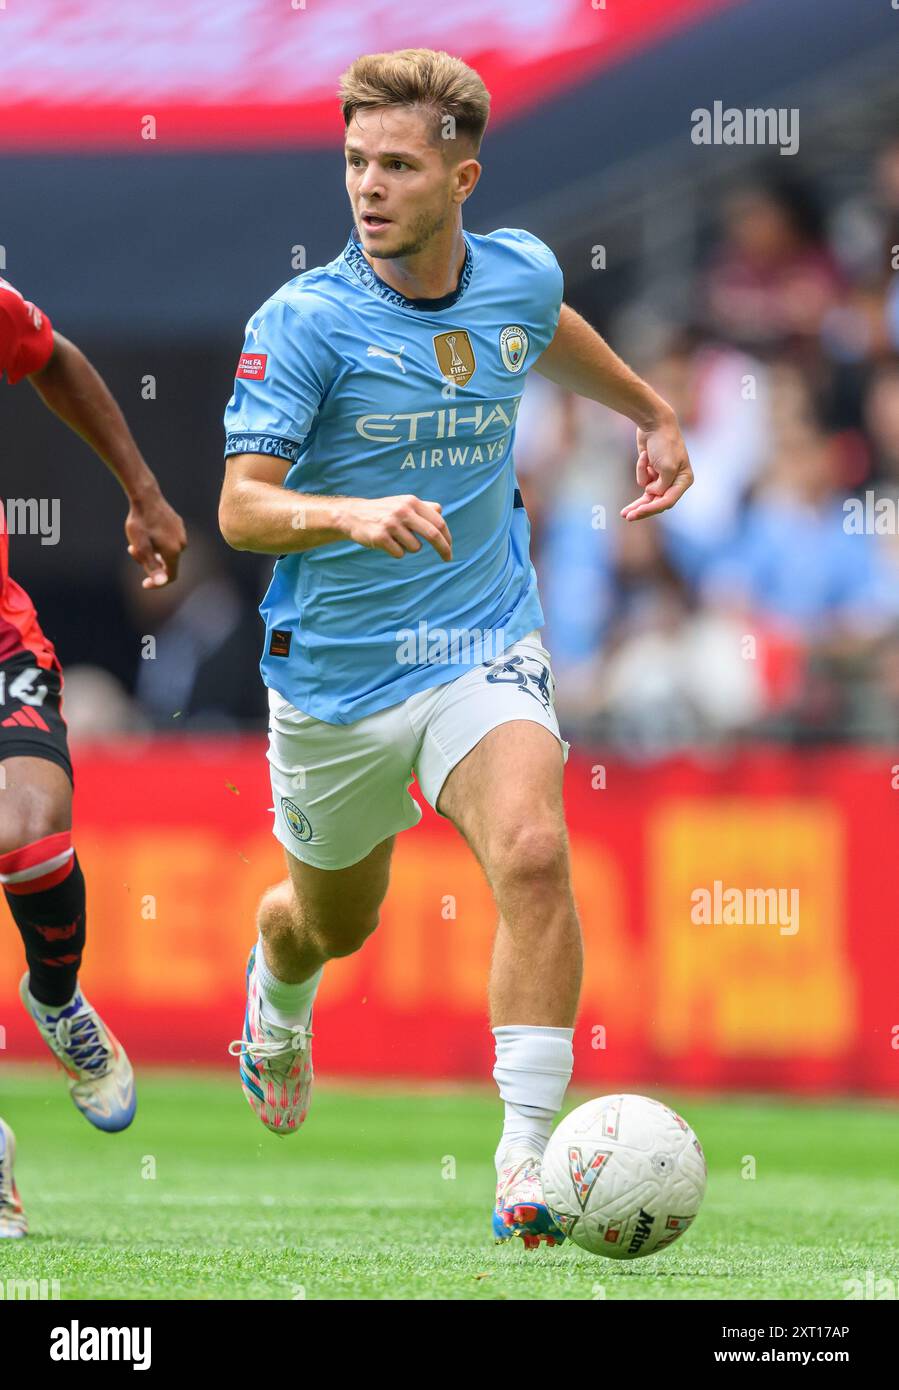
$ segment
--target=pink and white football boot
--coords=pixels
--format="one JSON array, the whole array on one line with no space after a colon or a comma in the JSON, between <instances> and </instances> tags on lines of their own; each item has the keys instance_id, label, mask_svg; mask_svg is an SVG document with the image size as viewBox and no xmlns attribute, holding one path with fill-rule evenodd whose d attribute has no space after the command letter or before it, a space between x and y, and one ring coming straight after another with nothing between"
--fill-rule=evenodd
<instances>
[{"instance_id":1,"label":"pink and white football boot","mask_svg":"<svg viewBox=\"0 0 899 1390\"><path fill-rule=\"evenodd\" d=\"M509 1155L508 1161L498 1172L495 1209L493 1215L493 1232L497 1244L519 1235L527 1249L538 1248L542 1240L549 1246L560 1245L565 1239L565 1235L554 1219L545 1201L542 1183L542 1166L540 1156L522 1153Z\"/></svg>"},{"instance_id":2,"label":"pink and white football boot","mask_svg":"<svg viewBox=\"0 0 899 1390\"><path fill-rule=\"evenodd\" d=\"M229 1053L239 1058L241 1086L248 1103L264 1125L276 1135L293 1134L306 1119L310 1103L313 1078L311 1055L311 1029L300 1026L285 1028L273 1024L263 1017L255 965L256 945L249 952L246 976L247 1000L242 1038L229 1044Z\"/></svg>"}]
</instances>

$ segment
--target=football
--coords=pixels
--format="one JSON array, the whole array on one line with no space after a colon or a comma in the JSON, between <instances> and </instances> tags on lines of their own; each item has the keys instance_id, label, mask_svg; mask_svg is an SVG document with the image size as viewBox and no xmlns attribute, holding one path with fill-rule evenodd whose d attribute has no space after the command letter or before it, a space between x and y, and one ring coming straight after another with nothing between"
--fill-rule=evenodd
<instances>
[{"instance_id":1,"label":"football","mask_svg":"<svg viewBox=\"0 0 899 1390\"><path fill-rule=\"evenodd\" d=\"M573 1110L555 1129L543 1159L544 1197L558 1225L573 1242L590 1252L616 1259L634 1259L662 1249L680 1237L696 1218L706 1189L707 1167L699 1140L683 1118L662 1102L641 1095L615 1094L594 1099Z\"/></svg>"}]
</instances>

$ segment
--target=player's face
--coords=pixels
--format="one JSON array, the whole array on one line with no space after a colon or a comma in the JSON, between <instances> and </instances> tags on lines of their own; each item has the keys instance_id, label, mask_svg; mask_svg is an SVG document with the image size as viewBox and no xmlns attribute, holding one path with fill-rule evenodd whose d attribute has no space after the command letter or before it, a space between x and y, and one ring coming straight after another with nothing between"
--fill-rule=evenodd
<instances>
[{"instance_id":1,"label":"player's face","mask_svg":"<svg viewBox=\"0 0 899 1390\"><path fill-rule=\"evenodd\" d=\"M357 112L347 129L345 148L346 158L346 184L363 249L370 257L387 259L414 255L424 250L436 235L449 226L455 209L470 192L471 170L463 167L477 164L472 158L454 162L432 137L432 127L426 114L405 107L395 106Z\"/></svg>"}]
</instances>

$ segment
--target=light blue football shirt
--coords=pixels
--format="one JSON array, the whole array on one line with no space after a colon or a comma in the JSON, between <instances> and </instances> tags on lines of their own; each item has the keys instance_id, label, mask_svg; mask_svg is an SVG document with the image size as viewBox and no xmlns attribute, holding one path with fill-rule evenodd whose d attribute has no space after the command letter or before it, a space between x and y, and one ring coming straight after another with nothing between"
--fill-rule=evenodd
<instances>
[{"instance_id":1,"label":"light blue football shirt","mask_svg":"<svg viewBox=\"0 0 899 1390\"><path fill-rule=\"evenodd\" d=\"M327 265L304 272L277 291L250 320L233 395L225 412L226 454L268 453L291 463L283 485L300 493L374 498L407 493L440 504L453 540L453 560L447 564L424 539L420 551L397 558L346 540L279 557L260 609L267 627L261 669L264 681L298 709L326 722L345 725L461 675L479 660L490 659L544 621L529 553L530 526L514 477L513 446L515 422L527 371L554 336L562 299L562 273L551 250L523 230L503 229L484 236L465 233L466 257L457 290L441 299L408 300L379 278L363 256L354 232L341 255Z\"/></svg>"}]
</instances>

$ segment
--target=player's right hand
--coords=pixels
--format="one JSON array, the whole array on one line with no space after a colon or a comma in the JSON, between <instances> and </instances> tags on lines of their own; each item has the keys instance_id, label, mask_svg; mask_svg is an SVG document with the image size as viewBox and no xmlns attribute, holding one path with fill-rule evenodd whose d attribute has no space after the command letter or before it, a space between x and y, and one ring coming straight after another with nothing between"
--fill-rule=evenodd
<instances>
[{"instance_id":1,"label":"player's right hand","mask_svg":"<svg viewBox=\"0 0 899 1390\"><path fill-rule=\"evenodd\" d=\"M141 586L146 589L161 587L174 581L177 576L179 557L188 542L183 521L154 486L149 495L139 499L132 498L125 525L129 556L146 571Z\"/></svg>"},{"instance_id":2,"label":"player's right hand","mask_svg":"<svg viewBox=\"0 0 899 1390\"><path fill-rule=\"evenodd\" d=\"M408 552L417 552L423 547L419 536L432 545L444 561L452 561L452 539L439 503L426 501L409 494L375 499L352 499L344 513L344 527L348 538L365 547L383 550L398 559Z\"/></svg>"}]
</instances>

